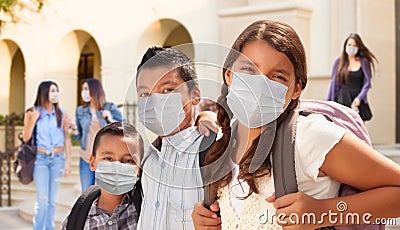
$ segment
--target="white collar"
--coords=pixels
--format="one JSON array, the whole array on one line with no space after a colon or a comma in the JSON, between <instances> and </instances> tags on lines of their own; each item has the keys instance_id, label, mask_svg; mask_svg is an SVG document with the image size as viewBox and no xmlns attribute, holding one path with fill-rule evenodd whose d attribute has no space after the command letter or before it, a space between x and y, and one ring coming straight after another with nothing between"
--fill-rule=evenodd
<instances>
[{"instance_id":1,"label":"white collar","mask_svg":"<svg viewBox=\"0 0 400 230\"><path fill-rule=\"evenodd\" d=\"M198 148L192 149L194 148L190 148L193 144L195 142L200 139L198 138L204 137L198 132L197 127L191 127L186 129L185 129L171 136L165 137L162 140L162 149L166 147L167 146L171 146L175 149L177 150L178 154L182 154L181 153L190 151L190 153L196 153L198 152Z\"/></svg>"}]
</instances>

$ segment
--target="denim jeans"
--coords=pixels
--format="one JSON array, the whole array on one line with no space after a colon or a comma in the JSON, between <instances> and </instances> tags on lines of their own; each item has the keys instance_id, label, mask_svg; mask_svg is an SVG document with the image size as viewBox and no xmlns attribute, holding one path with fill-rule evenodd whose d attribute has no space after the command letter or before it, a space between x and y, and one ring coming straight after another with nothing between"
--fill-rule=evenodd
<instances>
[{"instance_id":1,"label":"denim jeans","mask_svg":"<svg viewBox=\"0 0 400 230\"><path fill-rule=\"evenodd\" d=\"M80 177L82 192L83 192L92 185L96 184L95 183L95 172L90 170L90 164L81 158L80 157L79 167L80 173Z\"/></svg>"},{"instance_id":2,"label":"denim jeans","mask_svg":"<svg viewBox=\"0 0 400 230\"><path fill-rule=\"evenodd\" d=\"M37 153L33 175L36 188L36 196L35 211L33 225L34 230L54 229L55 204L58 190L60 186L61 181L65 164L64 152L50 156L42 153Z\"/></svg>"}]
</instances>

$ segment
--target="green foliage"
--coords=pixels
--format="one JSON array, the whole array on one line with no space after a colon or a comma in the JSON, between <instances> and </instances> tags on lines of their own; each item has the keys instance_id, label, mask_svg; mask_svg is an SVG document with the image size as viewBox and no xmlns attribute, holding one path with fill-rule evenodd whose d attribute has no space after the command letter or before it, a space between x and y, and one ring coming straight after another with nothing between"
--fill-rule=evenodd
<instances>
[{"instance_id":1,"label":"green foliage","mask_svg":"<svg viewBox=\"0 0 400 230\"><path fill-rule=\"evenodd\" d=\"M9 22L16 23L20 20L19 16L22 11L22 9L27 9L33 12L40 12L44 4L44 0L30 0L27 2L21 2L18 0L0 0L0 14L2 14L3 18L4 19L0 19L0 33L2 26Z\"/></svg>"},{"instance_id":2,"label":"green foliage","mask_svg":"<svg viewBox=\"0 0 400 230\"><path fill-rule=\"evenodd\" d=\"M24 114L20 114L15 117L14 124L17 126L23 126L24 124ZM5 115L1 114L0 115L0 126L5 126L6 120L6 119Z\"/></svg>"},{"instance_id":3,"label":"green foliage","mask_svg":"<svg viewBox=\"0 0 400 230\"><path fill-rule=\"evenodd\" d=\"M72 134L70 134L71 140L72 147L73 146L80 146L80 140L77 141L77 140L72 139Z\"/></svg>"},{"instance_id":4,"label":"green foliage","mask_svg":"<svg viewBox=\"0 0 400 230\"><path fill-rule=\"evenodd\" d=\"M0 126L4 126L5 124L5 116L1 114L0 115Z\"/></svg>"},{"instance_id":5,"label":"green foliage","mask_svg":"<svg viewBox=\"0 0 400 230\"><path fill-rule=\"evenodd\" d=\"M17 4L18 0L0 0L0 11L2 11L6 14L9 14L12 20L12 22L16 22L16 21L14 13L14 6ZM3 22L1 19L0 21L0 25L1 25L6 22Z\"/></svg>"}]
</instances>

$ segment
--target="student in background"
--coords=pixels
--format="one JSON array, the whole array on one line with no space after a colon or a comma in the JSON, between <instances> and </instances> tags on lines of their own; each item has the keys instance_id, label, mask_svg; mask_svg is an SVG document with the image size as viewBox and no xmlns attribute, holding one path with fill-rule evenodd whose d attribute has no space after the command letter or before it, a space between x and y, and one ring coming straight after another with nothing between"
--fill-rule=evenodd
<instances>
[{"instance_id":1,"label":"student in background","mask_svg":"<svg viewBox=\"0 0 400 230\"><path fill-rule=\"evenodd\" d=\"M335 59L332 70L331 81L327 99L352 108L358 112L363 121L369 121L372 117L372 113L367 98L367 94L371 86L371 79L375 64L376 58L364 44L360 36L355 33L351 33L345 40L341 55Z\"/></svg>"},{"instance_id":2,"label":"student in background","mask_svg":"<svg viewBox=\"0 0 400 230\"><path fill-rule=\"evenodd\" d=\"M22 136L24 142L28 142L31 138L34 131L36 134L36 145L37 151L33 175L36 189L36 197L35 210L33 224L33 229L37 230L48 229L54 229L55 203L57 195L61 182L61 177L70 175L70 153L71 145L69 131L70 120L64 110L59 107L59 89L57 84L52 81L42 81L39 86L33 110L28 111L25 116L23 133Z\"/></svg>"},{"instance_id":3,"label":"student in background","mask_svg":"<svg viewBox=\"0 0 400 230\"><path fill-rule=\"evenodd\" d=\"M82 90L81 95L85 104L80 106L76 110L76 123L72 124L72 138L75 140L80 140L80 157L79 168L82 192L86 190L89 186L94 185L95 177L95 172L90 170L89 159L91 155L94 138L97 132L108 123L116 121L122 121L122 115L121 113L114 103L106 102L106 98L102 83L97 79L91 78L82 80Z\"/></svg>"}]
</instances>

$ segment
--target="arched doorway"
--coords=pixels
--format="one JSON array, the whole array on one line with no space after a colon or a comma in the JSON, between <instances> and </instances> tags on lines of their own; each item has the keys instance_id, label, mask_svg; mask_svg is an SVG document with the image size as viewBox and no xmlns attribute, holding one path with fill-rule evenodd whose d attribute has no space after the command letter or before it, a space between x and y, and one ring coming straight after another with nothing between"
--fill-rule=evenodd
<instances>
[{"instance_id":1,"label":"arched doorway","mask_svg":"<svg viewBox=\"0 0 400 230\"><path fill-rule=\"evenodd\" d=\"M0 87L0 114L21 113L25 110L25 63L22 51L19 47L14 41L8 40L2 40L0 43L0 62L0 79L2 83Z\"/></svg>"},{"instance_id":2,"label":"arched doorway","mask_svg":"<svg viewBox=\"0 0 400 230\"><path fill-rule=\"evenodd\" d=\"M193 42L191 36L189 32L184 25L177 21L173 19L159 19L148 26L143 33L138 43L138 48L137 52L139 61L142 54L146 51L148 47L155 46L167 47L171 47ZM185 50L181 50L190 58L194 57L194 46L185 46Z\"/></svg>"},{"instance_id":3,"label":"arched doorway","mask_svg":"<svg viewBox=\"0 0 400 230\"><path fill-rule=\"evenodd\" d=\"M54 79L61 87L62 85L61 100L65 108L69 111L75 111L77 105L81 104L81 80L88 78L96 78L101 79L101 55L96 41L91 34L82 30L74 30L64 36L59 43L50 62L49 72L51 79Z\"/></svg>"},{"instance_id":4,"label":"arched doorway","mask_svg":"<svg viewBox=\"0 0 400 230\"><path fill-rule=\"evenodd\" d=\"M101 80L100 69L100 56L99 49L93 37L86 42L81 52L79 61L78 66L77 92L77 105L84 103L81 97L82 83L81 85L82 80L90 78L96 78Z\"/></svg>"}]
</instances>

